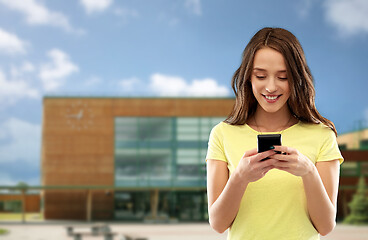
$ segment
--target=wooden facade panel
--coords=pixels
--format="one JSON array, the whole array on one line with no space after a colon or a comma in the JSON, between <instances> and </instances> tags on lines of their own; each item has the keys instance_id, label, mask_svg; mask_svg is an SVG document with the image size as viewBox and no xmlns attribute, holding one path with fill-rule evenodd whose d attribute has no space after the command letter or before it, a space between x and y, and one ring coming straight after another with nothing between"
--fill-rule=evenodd
<instances>
[{"instance_id":1,"label":"wooden facade panel","mask_svg":"<svg viewBox=\"0 0 368 240\"><path fill-rule=\"evenodd\" d=\"M87 213L86 209L87 191L79 191L73 190L71 191L46 191L44 200L47 207L44 211L44 215L46 219L65 219L86 220ZM104 192L93 192L92 194L93 198L92 203L93 208L92 215L93 219L110 219L112 218L114 202L114 196L110 194L108 195Z\"/></svg>"},{"instance_id":2,"label":"wooden facade panel","mask_svg":"<svg viewBox=\"0 0 368 240\"><path fill-rule=\"evenodd\" d=\"M357 162L364 161L368 161L368 150L345 150L341 151L342 155L343 155L344 159L348 159L350 161L359 161Z\"/></svg>"},{"instance_id":3,"label":"wooden facade panel","mask_svg":"<svg viewBox=\"0 0 368 240\"><path fill-rule=\"evenodd\" d=\"M52 153L56 155L59 154L66 155L64 154L73 155L87 155L94 154L99 155L104 154L102 155L112 154L114 147L114 141L113 136L106 137L96 136L78 136L68 139L57 138L53 140L48 142L44 144L45 150L45 154L47 155Z\"/></svg>"},{"instance_id":4,"label":"wooden facade panel","mask_svg":"<svg viewBox=\"0 0 368 240\"><path fill-rule=\"evenodd\" d=\"M93 165L104 164L102 165L111 164L112 166L114 156L112 155L99 154L87 155L88 154L84 155L78 156L78 162L83 165L85 165L89 164ZM58 154L54 154L50 153L45 156L49 159L48 160L43 166L45 167L52 166L64 166L62 165L70 166L70 162L68 161L75 161L75 155L67 154L69 155Z\"/></svg>"},{"instance_id":5,"label":"wooden facade panel","mask_svg":"<svg viewBox=\"0 0 368 240\"><path fill-rule=\"evenodd\" d=\"M113 134L113 123L111 115L111 100L105 99L75 99L71 98L65 99L52 98L44 100L44 105L43 126L44 132L56 134L59 136L64 135L83 134L95 132L97 134Z\"/></svg>"},{"instance_id":6,"label":"wooden facade panel","mask_svg":"<svg viewBox=\"0 0 368 240\"><path fill-rule=\"evenodd\" d=\"M72 164L72 166L64 165L60 166L56 165L55 166L45 167L44 170L46 174L54 174L54 177L57 177L58 172L62 172L64 176L65 174L72 175L90 175L109 174L113 174L114 168L114 166L110 164L111 165L107 165L97 166L99 167L89 165L85 165L78 163L76 164Z\"/></svg>"},{"instance_id":7,"label":"wooden facade panel","mask_svg":"<svg viewBox=\"0 0 368 240\"><path fill-rule=\"evenodd\" d=\"M162 114L166 114L172 111L173 106L168 103L168 101L157 102L155 99L114 99L113 112L113 116L153 116Z\"/></svg>"},{"instance_id":8,"label":"wooden facade panel","mask_svg":"<svg viewBox=\"0 0 368 240\"><path fill-rule=\"evenodd\" d=\"M159 99L156 98L152 99L114 99L113 115L116 116L222 116L227 115L231 110L235 99L222 99L218 100L210 99L183 99L167 98Z\"/></svg>"},{"instance_id":9,"label":"wooden facade panel","mask_svg":"<svg viewBox=\"0 0 368 240\"><path fill-rule=\"evenodd\" d=\"M65 172L61 174L56 172L48 172L43 175L43 176L45 180L45 184L48 185L84 185L102 185L104 186L109 185L113 185L114 181L114 179L113 172L100 173L100 172L95 173L93 172L84 172L86 173L80 172Z\"/></svg>"}]
</instances>

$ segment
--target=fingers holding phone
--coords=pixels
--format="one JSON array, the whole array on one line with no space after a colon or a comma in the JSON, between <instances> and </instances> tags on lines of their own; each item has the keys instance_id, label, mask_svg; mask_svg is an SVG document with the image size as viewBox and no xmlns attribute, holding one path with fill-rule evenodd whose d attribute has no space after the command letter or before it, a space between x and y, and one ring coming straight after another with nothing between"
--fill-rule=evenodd
<instances>
[{"instance_id":1,"label":"fingers holding phone","mask_svg":"<svg viewBox=\"0 0 368 240\"><path fill-rule=\"evenodd\" d=\"M274 150L270 150L259 153L258 153L257 149L253 149L251 150L246 152L243 156L239 163L236 171L237 171L244 180L248 182L252 182L256 181L265 176L266 173L274 167L273 163L277 160L269 159L269 161L260 161L263 159L268 158L273 155L276 154Z\"/></svg>"}]
</instances>

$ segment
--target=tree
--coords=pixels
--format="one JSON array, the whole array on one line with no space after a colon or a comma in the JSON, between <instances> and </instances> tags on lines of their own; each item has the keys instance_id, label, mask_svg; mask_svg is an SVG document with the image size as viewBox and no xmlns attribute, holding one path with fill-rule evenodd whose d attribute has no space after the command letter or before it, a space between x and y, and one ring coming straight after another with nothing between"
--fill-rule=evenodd
<instances>
[{"instance_id":1,"label":"tree","mask_svg":"<svg viewBox=\"0 0 368 240\"><path fill-rule=\"evenodd\" d=\"M9 192L18 192L20 188L21 189L26 189L30 186L26 183L21 181L19 182L14 186L18 188L17 189L9 190Z\"/></svg>"},{"instance_id":2,"label":"tree","mask_svg":"<svg viewBox=\"0 0 368 240\"><path fill-rule=\"evenodd\" d=\"M365 185L365 180L363 176L359 178L359 180L357 192L354 195L352 200L348 205L351 211L349 215L345 218L344 223L353 224L367 224L368 222L368 198L367 194L368 192Z\"/></svg>"}]
</instances>

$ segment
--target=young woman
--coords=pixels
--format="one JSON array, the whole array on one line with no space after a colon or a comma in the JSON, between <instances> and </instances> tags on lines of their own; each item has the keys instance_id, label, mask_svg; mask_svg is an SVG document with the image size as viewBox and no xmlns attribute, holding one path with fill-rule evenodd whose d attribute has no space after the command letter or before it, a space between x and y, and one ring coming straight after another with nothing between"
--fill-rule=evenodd
<instances>
[{"instance_id":1,"label":"young woman","mask_svg":"<svg viewBox=\"0 0 368 240\"><path fill-rule=\"evenodd\" d=\"M302 47L294 35L285 29L277 28L264 28L256 33L245 48L241 65L232 78L232 85L236 98L234 109L227 119L214 127L211 132L206 160L207 164L207 181L209 221L213 229L221 233L229 228L228 240L256 240L281 239L310 240L319 239L319 234L325 235L332 231L335 225L336 207L339 179L339 166L343 160L336 141L336 130L333 123L320 115L315 106L315 94L312 75L307 65ZM265 152L257 153L257 135L277 133L282 135L282 146L275 146ZM268 156L268 160L260 161Z\"/></svg>"}]
</instances>

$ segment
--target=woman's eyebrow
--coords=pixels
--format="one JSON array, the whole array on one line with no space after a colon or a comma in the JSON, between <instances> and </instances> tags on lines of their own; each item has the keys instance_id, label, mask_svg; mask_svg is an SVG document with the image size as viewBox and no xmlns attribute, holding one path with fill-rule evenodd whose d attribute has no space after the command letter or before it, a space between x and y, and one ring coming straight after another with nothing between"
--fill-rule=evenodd
<instances>
[{"instance_id":1,"label":"woman's eyebrow","mask_svg":"<svg viewBox=\"0 0 368 240\"><path fill-rule=\"evenodd\" d=\"M267 70L262 68L256 67L252 69L255 71L266 71L267 73ZM280 71L276 71L279 73L287 73L287 70L278 70Z\"/></svg>"}]
</instances>

